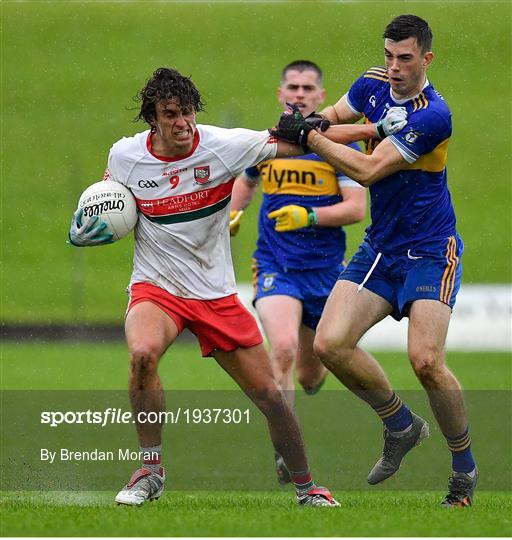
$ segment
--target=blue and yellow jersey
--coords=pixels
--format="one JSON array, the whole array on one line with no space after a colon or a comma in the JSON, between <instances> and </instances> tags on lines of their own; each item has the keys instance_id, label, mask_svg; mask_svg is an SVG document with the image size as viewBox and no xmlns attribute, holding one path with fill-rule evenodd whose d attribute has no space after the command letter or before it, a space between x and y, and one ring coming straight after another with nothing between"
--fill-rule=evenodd
<instances>
[{"instance_id":1,"label":"blue and yellow jersey","mask_svg":"<svg viewBox=\"0 0 512 540\"><path fill-rule=\"evenodd\" d=\"M332 205L342 201L340 187L360 187L358 184L335 170L332 166L322 161L320 157L313 153L297 157L268 160L244 171L249 178L260 181L262 185L263 199L259 216L259 233L256 250L254 255L257 260L266 260L274 262L286 269L313 269L329 267L343 262L345 251L345 233L341 227L311 227L288 232L275 232L275 221L267 217L268 213L287 205L291 204L309 207L319 207ZM352 144L353 148L359 150L358 144Z\"/></svg>"},{"instance_id":2,"label":"blue and yellow jersey","mask_svg":"<svg viewBox=\"0 0 512 540\"><path fill-rule=\"evenodd\" d=\"M427 80L419 96L403 101L393 99L386 69L382 67L373 67L366 71L352 86L347 97L348 104L355 113L364 115L365 121L376 123L386 115L388 108L395 106L404 106L408 113L408 124L403 130L389 138L410 166L381 180L370 186L372 223L367 230L367 238L376 250L386 253L397 253L412 248L422 247L428 251L429 245L434 246L439 241L455 234L456 220L447 182L446 162L448 145L452 131L450 110L442 97ZM366 153L371 154L379 142L372 139L366 142Z\"/></svg>"}]
</instances>

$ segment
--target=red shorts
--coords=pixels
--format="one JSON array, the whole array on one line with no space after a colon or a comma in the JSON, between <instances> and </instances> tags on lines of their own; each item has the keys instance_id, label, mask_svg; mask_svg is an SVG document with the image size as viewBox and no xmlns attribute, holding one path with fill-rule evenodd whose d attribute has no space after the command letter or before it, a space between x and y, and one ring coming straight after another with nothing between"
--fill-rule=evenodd
<instances>
[{"instance_id":1,"label":"red shorts","mask_svg":"<svg viewBox=\"0 0 512 540\"><path fill-rule=\"evenodd\" d=\"M240 347L248 348L262 343L263 339L258 327L254 318L239 300L236 294L219 299L209 300L187 299L175 296L155 285L144 282L133 284L130 289L130 299L127 312L138 303L146 301L154 303L174 321L180 333L186 327L198 338L203 357L212 356L212 352L216 349L227 352L232 351Z\"/></svg>"}]
</instances>

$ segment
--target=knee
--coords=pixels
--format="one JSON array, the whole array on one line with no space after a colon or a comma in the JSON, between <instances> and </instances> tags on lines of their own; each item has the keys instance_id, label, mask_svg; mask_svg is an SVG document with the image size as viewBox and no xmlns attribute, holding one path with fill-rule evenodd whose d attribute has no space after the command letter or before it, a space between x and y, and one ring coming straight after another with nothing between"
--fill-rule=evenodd
<instances>
[{"instance_id":1,"label":"knee","mask_svg":"<svg viewBox=\"0 0 512 540\"><path fill-rule=\"evenodd\" d=\"M315 355L319 358L326 368L331 370L335 367L348 362L354 352L354 348L350 344L343 341L332 336L317 333L314 341L313 348Z\"/></svg>"},{"instance_id":2,"label":"knee","mask_svg":"<svg viewBox=\"0 0 512 540\"><path fill-rule=\"evenodd\" d=\"M156 373L159 360L161 355L158 349L147 342L138 342L130 348L130 365L132 373L136 376L143 377Z\"/></svg>"},{"instance_id":3,"label":"knee","mask_svg":"<svg viewBox=\"0 0 512 540\"><path fill-rule=\"evenodd\" d=\"M414 371L421 382L426 382L435 380L438 372L443 370L444 366L444 353L436 348L425 346L409 348L409 358Z\"/></svg>"},{"instance_id":4,"label":"knee","mask_svg":"<svg viewBox=\"0 0 512 540\"><path fill-rule=\"evenodd\" d=\"M256 403L261 412L269 419L276 418L276 417L281 418L285 413L287 406L285 397L283 392L279 386L275 389L271 389L258 392Z\"/></svg>"},{"instance_id":5,"label":"knee","mask_svg":"<svg viewBox=\"0 0 512 540\"><path fill-rule=\"evenodd\" d=\"M252 399L264 415L268 418L276 416L282 416L287 406L285 397L283 391L279 385L274 380L274 383L264 388L261 388L254 392Z\"/></svg>"},{"instance_id":6,"label":"knee","mask_svg":"<svg viewBox=\"0 0 512 540\"><path fill-rule=\"evenodd\" d=\"M271 345L271 356L274 369L281 374L289 373L293 367L298 351L298 341L296 337L284 336Z\"/></svg>"},{"instance_id":7,"label":"knee","mask_svg":"<svg viewBox=\"0 0 512 540\"><path fill-rule=\"evenodd\" d=\"M323 374L319 375L315 375L308 373L306 374L302 373L298 373L298 381L302 388L309 394L316 393L317 389L323 380ZM325 373L325 368L322 368L324 371Z\"/></svg>"},{"instance_id":8,"label":"knee","mask_svg":"<svg viewBox=\"0 0 512 540\"><path fill-rule=\"evenodd\" d=\"M303 389L308 390L314 386L311 381L311 377L310 377L309 373L306 373L298 371L297 374L297 379L299 383Z\"/></svg>"}]
</instances>

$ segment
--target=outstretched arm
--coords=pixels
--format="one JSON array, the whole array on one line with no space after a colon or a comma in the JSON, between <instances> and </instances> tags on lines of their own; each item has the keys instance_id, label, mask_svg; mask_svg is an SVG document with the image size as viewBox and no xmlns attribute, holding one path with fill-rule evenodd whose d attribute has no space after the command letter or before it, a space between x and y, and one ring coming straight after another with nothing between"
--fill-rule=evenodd
<instances>
[{"instance_id":1,"label":"outstretched arm","mask_svg":"<svg viewBox=\"0 0 512 540\"><path fill-rule=\"evenodd\" d=\"M343 144L373 138L382 139L403 129L407 123L407 113L405 108L397 107L390 108L385 117L375 124L368 123L361 125L341 125L329 127L326 131L315 131L316 124L310 124L311 115L307 118L303 117L299 109L294 105L289 105L291 111L282 113L278 125L269 132L279 139L277 157L303 154L315 149L309 144L311 134L320 134L325 138ZM297 150L296 143L303 151Z\"/></svg>"},{"instance_id":2,"label":"outstretched arm","mask_svg":"<svg viewBox=\"0 0 512 540\"><path fill-rule=\"evenodd\" d=\"M315 131L311 131L308 136L308 145L312 151L316 153L335 168L341 171L354 180L366 187L395 172L407 168L408 164L393 144L387 139L379 144L371 155L364 154L342 144L337 144L324 137Z\"/></svg>"},{"instance_id":3,"label":"outstretched arm","mask_svg":"<svg viewBox=\"0 0 512 540\"><path fill-rule=\"evenodd\" d=\"M377 138L376 124L369 123L361 125L338 125L329 127L322 135L326 138L336 143L347 144L354 142L366 140L372 138ZM279 140L278 143L277 157L296 156L305 154L304 148Z\"/></svg>"}]
</instances>

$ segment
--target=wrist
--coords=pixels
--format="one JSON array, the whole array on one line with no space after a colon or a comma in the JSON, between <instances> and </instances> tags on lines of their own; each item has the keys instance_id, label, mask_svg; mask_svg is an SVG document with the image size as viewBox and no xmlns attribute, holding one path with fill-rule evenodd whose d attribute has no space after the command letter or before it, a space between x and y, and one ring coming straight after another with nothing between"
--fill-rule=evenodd
<instances>
[{"instance_id":1,"label":"wrist","mask_svg":"<svg viewBox=\"0 0 512 540\"><path fill-rule=\"evenodd\" d=\"M376 133L378 138L382 140L382 139L386 138L386 134L384 128L384 122L383 120L379 120L374 126Z\"/></svg>"},{"instance_id":2,"label":"wrist","mask_svg":"<svg viewBox=\"0 0 512 540\"><path fill-rule=\"evenodd\" d=\"M315 130L311 130L308 132L307 139L308 146L311 146L311 144L314 140L316 137L320 136L318 132Z\"/></svg>"},{"instance_id":3,"label":"wrist","mask_svg":"<svg viewBox=\"0 0 512 540\"><path fill-rule=\"evenodd\" d=\"M311 207L305 207L306 210L308 215L308 225L306 226L310 227L318 225L318 218L316 214L315 209Z\"/></svg>"}]
</instances>

